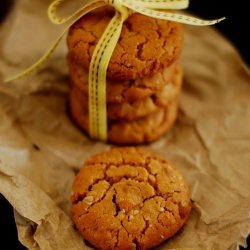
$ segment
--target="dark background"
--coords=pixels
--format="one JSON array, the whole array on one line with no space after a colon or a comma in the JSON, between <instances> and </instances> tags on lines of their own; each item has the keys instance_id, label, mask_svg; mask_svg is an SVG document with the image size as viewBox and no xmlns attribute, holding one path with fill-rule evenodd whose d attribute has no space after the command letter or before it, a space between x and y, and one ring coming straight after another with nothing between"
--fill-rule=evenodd
<instances>
[{"instance_id":1,"label":"dark background","mask_svg":"<svg viewBox=\"0 0 250 250\"><path fill-rule=\"evenodd\" d=\"M211 19L221 17L226 15L227 19L221 23L217 24L215 27L226 37L230 40L241 54L242 57L249 66L250 64L250 41L249 37L250 33L250 23L247 19L247 1L214 0L190 0L190 6L189 11L203 18ZM12 208L10 204L6 201L2 195L0 195L0 249L7 250L17 250L26 249L17 241L17 233L14 221ZM7 14L7 9L11 8L12 0L0 0L0 21L4 20ZM248 239L248 245L250 245L249 238Z\"/></svg>"}]
</instances>

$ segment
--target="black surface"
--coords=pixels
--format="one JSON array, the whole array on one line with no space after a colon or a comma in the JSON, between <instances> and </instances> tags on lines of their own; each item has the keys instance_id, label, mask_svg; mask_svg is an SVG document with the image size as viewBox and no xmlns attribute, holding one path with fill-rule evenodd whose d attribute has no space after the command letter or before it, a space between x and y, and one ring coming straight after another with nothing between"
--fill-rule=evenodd
<instances>
[{"instance_id":1,"label":"black surface","mask_svg":"<svg viewBox=\"0 0 250 250\"><path fill-rule=\"evenodd\" d=\"M250 55L249 24L250 24L247 20L246 9L247 11L247 1L213 0L191 0L191 5L189 10L203 18L215 18L223 16L227 16L227 20L217 25L216 24L216 28L230 40L240 52L242 56L249 65L250 63ZM15 226L12 207L10 205L4 198L4 197L0 195L0 249L13 250L17 250L26 249L17 241L17 231ZM0 0L0 21L5 15L5 9L8 9L12 0ZM238 3L239 7L235 6L235 3ZM248 245L250 245L249 238L248 239Z\"/></svg>"},{"instance_id":2,"label":"black surface","mask_svg":"<svg viewBox=\"0 0 250 250\"><path fill-rule=\"evenodd\" d=\"M4 197L0 194L0 249L3 250L23 250L27 248L23 247L17 239L17 231L14 219L13 211L12 207Z\"/></svg>"},{"instance_id":3,"label":"black surface","mask_svg":"<svg viewBox=\"0 0 250 250\"><path fill-rule=\"evenodd\" d=\"M13 4L14 0L1 0L0 3L0 21L2 21L6 16L9 10Z\"/></svg>"},{"instance_id":4,"label":"black surface","mask_svg":"<svg viewBox=\"0 0 250 250\"><path fill-rule=\"evenodd\" d=\"M250 21L246 19L249 17L249 13L247 13L247 1L218 0L190 0L191 4L190 9L192 12L197 14L204 18L216 18L225 16L227 19L220 23L215 26L221 33L231 41L239 51L246 62L250 65Z\"/></svg>"}]
</instances>

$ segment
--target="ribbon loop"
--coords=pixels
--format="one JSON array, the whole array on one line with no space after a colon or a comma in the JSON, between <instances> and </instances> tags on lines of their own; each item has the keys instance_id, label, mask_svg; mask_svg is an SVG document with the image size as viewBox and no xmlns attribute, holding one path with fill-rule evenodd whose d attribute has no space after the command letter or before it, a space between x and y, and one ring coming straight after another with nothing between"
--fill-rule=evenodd
<instances>
[{"instance_id":1,"label":"ribbon loop","mask_svg":"<svg viewBox=\"0 0 250 250\"><path fill-rule=\"evenodd\" d=\"M226 18L222 18L213 20L204 20L197 18L181 14L169 13L152 9L143 7L138 4L134 3L134 1L130 0L120 0L123 4L125 6L130 9L143 15L144 15L158 19L160 19L177 22L196 26L206 26L215 24L225 19ZM173 2L177 1L179 0L173 0Z\"/></svg>"},{"instance_id":2,"label":"ribbon loop","mask_svg":"<svg viewBox=\"0 0 250 250\"><path fill-rule=\"evenodd\" d=\"M58 9L63 6L64 3L69 2L69 0L55 0L49 5L48 10L48 17L50 21L54 24L59 25L63 24L76 17L80 15L84 10L88 4L86 4L82 7L74 12L75 13L68 15L70 16L62 17L58 16L57 13ZM104 0L97 0L93 1L91 1L92 3L90 4L94 4L97 2L101 2ZM105 4L106 3L103 3L103 7Z\"/></svg>"},{"instance_id":3,"label":"ribbon loop","mask_svg":"<svg viewBox=\"0 0 250 250\"><path fill-rule=\"evenodd\" d=\"M141 6L141 7L153 9L173 9L177 10L178 9L184 9L188 8L189 4L189 0L154 0L156 1L150 0L133 0L133 2Z\"/></svg>"},{"instance_id":4,"label":"ribbon loop","mask_svg":"<svg viewBox=\"0 0 250 250\"><path fill-rule=\"evenodd\" d=\"M76 17L72 15L71 17L72 19L71 21L56 40L50 47L46 53L32 65L19 73L13 76L6 79L5 78L5 82L9 82L15 80L16 80L29 74L39 69L41 65L42 65L46 62L57 47L61 41L63 37L70 27L76 22L83 16L95 9L105 6L105 2L98 0L94 0L96 1L92 1L88 4L84 5L79 13L77 11ZM59 0L59 2L62 2L66 0L64 0ZM58 2L58 0L57 0L53 2Z\"/></svg>"}]
</instances>

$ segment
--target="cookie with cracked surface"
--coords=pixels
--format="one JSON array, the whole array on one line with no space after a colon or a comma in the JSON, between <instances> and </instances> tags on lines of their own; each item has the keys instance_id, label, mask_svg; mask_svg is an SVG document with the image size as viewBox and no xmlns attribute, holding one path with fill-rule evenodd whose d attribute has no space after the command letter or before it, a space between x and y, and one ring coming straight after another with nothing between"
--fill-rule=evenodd
<instances>
[{"instance_id":1,"label":"cookie with cracked surface","mask_svg":"<svg viewBox=\"0 0 250 250\"><path fill-rule=\"evenodd\" d=\"M118 103L138 101L139 100L144 99L162 90L166 84L171 83L173 76L177 74L181 74L181 69L177 62L170 67L165 69L161 72L156 73L152 76L134 80L118 81L108 79L106 84L107 88L107 103ZM88 94L88 71L81 66L81 65L74 62L69 62L69 68L72 85L77 87L82 90L83 93Z\"/></svg>"},{"instance_id":2,"label":"cookie with cracked surface","mask_svg":"<svg viewBox=\"0 0 250 250\"><path fill-rule=\"evenodd\" d=\"M148 249L158 245L178 232L187 220L191 209L191 203L188 185L183 177L174 166L165 159L155 154L140 148L131 147L127 148L114 148L107 152L94 156L86 162L77 175L73 184L71 200L73 205L72 208L72 218L78 230L83 237L99 249Z\"/></svg>"},{"instance_id":3,"label":"cookie with cracked surface","mask_svg":"<svg viewBox=\"0 0 250 250\"><path fill-rule=\"evenodd\" d=\"M177 68L172 80L165 85L161 91L157 92L149 97L139 100L133 102L113 103L107 103L107 114L109 120L125 120L130 121L147 116L155 112L161 108L166 107L171 101L176 99L180 93L182 81L182 73L180 68ZM72 90L72 98L76 98L80 102L82 103L82 107L86 110L88 110L88 99L87 94L82 91L76 84Z\"/></svg>"},{"instance_id":4,"label":"cookie with cracked surface","mask_svg":"<svg viewBox=\"0 0 250 250\"><path fill-rule=\"evenodd\" d=\"M179 57L183 42L183 26L179 23L157 19L134 13L124 23L120 38L116 46L108 66L107 76L109 79L122 80L133 80L150 76L172 65ZM91 13L85 16L75 23L71 28L68 35L67 42L69 51L68 55L69 59L69 63L74 62L88 70L93 51L98 41L113 15L113 11L103 7L102 9Z\"/></svg>"},{"instance_id":5,"label":"cookie with cracked surface","mask_svg":"<svg viewBox=\"0 0 250 250\"><path fill-rule=\"evenodd\" d=\"M149 143L156 140L166 132L172 127L176 119L178 111L178 100L171 100L166 107L162 108L147 116L132 121L120 120L116 121L108 120L108 141L115 144L124 145L136 145L145 143ZM82 102L71 91L70 98L70 108L72 117L76 124L87 133L89 132L88 110L84 108Z\"/></svg>"},{"instance_id":6,"label":"cookie with cracked surface","mask_svg":"<svg viewBox=\"0 0 250 250\"><path fill-rule=\"evenodd\" d=\"M126 121L114 122L110 124L108 132L108 138L110 142L121 145L137 145L141 144L150 143L158 139L168 131L173 125L176 119L178 110L178 104L177 100L173 100L173 101L166 106L167 107L162 108L155 112L145 117L141 118L128 122Z\"/></svg>"}]
</instances>

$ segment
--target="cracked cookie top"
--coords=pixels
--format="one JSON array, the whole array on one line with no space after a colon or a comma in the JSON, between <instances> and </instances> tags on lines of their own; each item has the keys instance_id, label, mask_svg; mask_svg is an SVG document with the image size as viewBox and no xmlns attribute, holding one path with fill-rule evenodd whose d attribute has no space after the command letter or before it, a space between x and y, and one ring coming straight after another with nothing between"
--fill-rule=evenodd
<instances>
[{"instance_id":1,"label":"cracked cookie top","mask_svg":"<svg viewBox=\"0 0 250 250\"><path fill-rule=\"evenodd\" d=\"M134 12L124 23L120 38L109 63L107 77L114 80L133 80L153 75L164 68L168 67L179 58L183 40L183 26L177 23L168 21L151 18ZM69 32L67 41L69 50L69 58L80 64L88 70L93 51L98 41L113 15L113 11L107 8L90 13L82 18L72 26Z\"/></svg>"},{"instance_id":2,"label":"cracked cookie top","mask_svg":"<svg viewBox=\"0 0 250 250\"><path fill-rule=\"evenodd\" d=\"M184 224L187 219L190 212L190 199L189 190L186 182L180 173L166 159L144 150L140 148L131 147L127 148L114 148L107 152L94 156L86 162L77 175L74 182L71 200L73 205L72 210L72 214L73 220L80 234L93 245L99 249L147 249L156 246L175 234Z\"/></svg>"}]
</instances>

